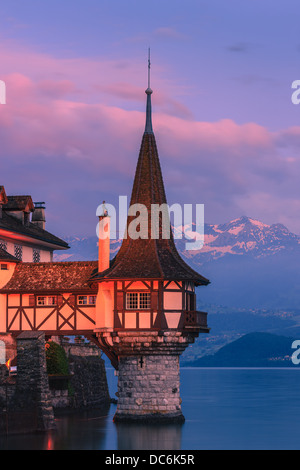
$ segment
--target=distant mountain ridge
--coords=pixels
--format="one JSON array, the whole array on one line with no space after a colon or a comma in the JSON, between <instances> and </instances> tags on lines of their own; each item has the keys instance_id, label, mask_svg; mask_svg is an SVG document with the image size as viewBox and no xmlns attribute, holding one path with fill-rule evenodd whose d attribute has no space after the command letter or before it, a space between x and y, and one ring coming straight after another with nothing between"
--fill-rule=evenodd
<instances>
[{"instance_id":1,"label":"distant mountain ridge","mask_svg":"<svg viewBox=\"0 0 300 470\"><path fill-rule=\"evenodd\" d=\"M270 256L285 250L300 250L300 236L291 233L284 225L280 224L267 225L259 221L244 216L227 223L217 225L205 224L205 241L204 246L201 251L195 252L192 251L186 252L181 241L180 245L180 251L184 253L186 257L192 258L194 263L201 265L207 262L221 258L226 255L249 255L255 258Z\"/></svg>"},{"instance_id":2,"label":"distant mountain ridge","mask_svg":"<svg viewBox=\"0 0 300 470\"><path fill-rule=\"evenodd\" d=\"M244 216L224 224L205 224L205 240L204 247L198 251L186 250L186 239L176 239L184 230L187 235L194 230L194 226L176 227L174 230L176 246L183 259L195 270L211 281L211 286L199 289L198 299L199 303L210 303L233 307L276 308L297 308L300 304L300 237L294 234L281 224L268 225L259 221ZM83 238L70 237L66 239L71 248L63 253L54 254L54 261L69 261L96 260L98 256L97 238L94 236ZM121 246L121 240L111 240L111 257L115 256Z\"/></svg>"},{"instance_id":3,"label":"distant mountain ridge","mask_svg":"<svg viewBox=\"0 0 300 470\"><path fill-rule=\"evenodd\" d=\"M187 240L185 234L192 236L196 226L174 227L175 242L180 253L186 258L192 260L194 264L202 265L210 261L219 259L226 255L242 255L249 254L255 258L270 256L285 250L300 250L300 236L294 234L287 229L284 225L280 224L268 225L256 220L244 216L224 224L215 225L211 224L205 224L204 245L201 250L191 250L187 251L185 244ZM97 250L97 238L95 237L80 238L76 237L67 237L66 241L70 244L71 249L62 254L54 254L55 261L71 260L69 261L88 260L96 260L98 255ZM112 255L116 254L121 244L121 240L111 240L111 247Z\"/></svg>"},{"instance_id":4,"label":"distant mountain ridge","mask_svg":"<svg viewBox=\"0 0 300 470\"><path fill-rule=\"evenodd\" d=\"M190 363L188 362L184 364L185 366L202 367L295 367L291 359L292 355L294 351L291 347L293 342L293 338L261 332L257 333L249 333L219 349L215 354L204 356Z\"/></svg>"}]
</instances>

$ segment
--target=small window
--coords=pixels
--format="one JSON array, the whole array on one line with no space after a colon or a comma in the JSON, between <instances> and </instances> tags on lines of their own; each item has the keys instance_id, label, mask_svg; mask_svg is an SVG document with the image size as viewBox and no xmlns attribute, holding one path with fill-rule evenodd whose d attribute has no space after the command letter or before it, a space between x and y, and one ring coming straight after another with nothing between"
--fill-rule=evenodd
<instances>
[{"instance_id":1,"label":"small window","mask_svg":"<svg viewBox=\"0 0 300 470\"><path fill-rule=\"evenodd\" d=\"M88 303L88 301L87 296L79 296L78 299L78 304L81 305L87 305Z\"/></svg>"},{"instance_id":2,"label":"small window","mask_svg":"<svg viewBox=\"0 0 300 470\"><path fill-rule=\"evenodd\" d=\"M57 301L56 296L49 296L47 299L47 304L50 305L56 305Z\"/></svg>"},{"instance_id":3,"label":"small window","mask_svg":"<svg viewBox=\"0 0 300 470\"><path fill-rule=\"evenodd\" d=\"M129 309L138 309L138 293L134 293L130 292L131 293L127 293L126 298L126 308Z\"/></svg>"},{"instance_id":4,"label":"small window","mask_svg":"<svg viewBox=\"0 0 300 470\"><path fill-rule=\"evenodd\" d=\"M8 265L6 264L1 264L1 270L8 270Z\"/></svg>"},{"instance_id":5,"label":"small window","mask_svg":"<svg viewBox=\"0 0 300 470\"><path fill-rule=\"evenodd\" d=\"M15 245L14 248L15 257L19 260L22 261L23 251L23 247L20 245Z\"/></svg>"},{"instance_id":6,"label":"small window","mask_svg":"<svg viewBox=\"0 0 300 470\"><path fill-rule=\"evenodd\" d=\"M195 309L195 295L193 294L187 293L186 298L186 310L189 311L194 311Z\"/></svg>"},{"instance_id":7,"label":"small window","mask_svg":"<svg viewBox=\"0 0 300 470\"><path fill-rule=\"evenodd\" d=\"M139 294L140 298L140 309L150 309L151 305L150 304L150 293L141 293Z\"/></svg>"},{"instance_id":8,"label":"small window","mask_svg":"<svg viewBox=\"0 0 300 470\"><path fill-rule=\"evenodd\" d=\"M96 304L96 300L97 296L95 295L91 296L89 296L89 305L94 305Z\"/></svg>"},{"instance_id":9,"label":"small window","mask_svg":"<svg viewBox=\"0 0 300 470\"><path fill-rule=\"evenodd\" d=\"M96 304L96 300L97 296L95 295L86 296L80 295L82 296L78 296L78 305L94 305Z\"/></svg>"},{"instance_id":10,"label":"small window","mask_svg":"<svg viewBox=\"0 0 300 470\"><path fill-rule=\"evenodd\" d=\"M151 308L151 296L149 292L143 292L137 293L133 292L129 292L126 296L126 308L130 310L147 310Z\"/></svg>"},{"instance_id":11,"label":"small window","mask_svg":"<svg viewBox=\"0 0 300 470\"><path fill-rule=\"evenodd\" d=\"M35 263L39 263L40 261L40 250L38 249L33 249L33 262Z\"/></svg>"},{"instance_id":12,"label":"small window","mask_svg":"<svg viewBox=\"0 0 300 470\"><path fill-rule=\"evenodd\" d=\"M37 304L38 306L42 306L47 305L46 300L47 302L47 298L44 296L38 296L37 299Z\"/></svg>"},{"instance_id":13,"label":"small window","mask_svg":"<svg viewBox=\"0 0 300 470\"><path fill-rule=\"evenodd\" d=\"M37 299L37 305L40 306L50 306L55 305L57 304L57 300L56 296L38 296Z\"/></svg>"}]
</instances>

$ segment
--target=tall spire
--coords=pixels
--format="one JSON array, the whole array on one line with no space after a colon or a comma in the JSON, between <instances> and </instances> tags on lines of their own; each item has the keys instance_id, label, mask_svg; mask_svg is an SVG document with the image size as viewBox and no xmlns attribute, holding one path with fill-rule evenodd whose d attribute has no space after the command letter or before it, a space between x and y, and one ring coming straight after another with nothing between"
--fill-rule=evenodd
<instances>
[{"instance_id":1,"label":"tall spire","mask_svg":"<svg viewBox=\"0 0 300 470\"><path fill-rule=\"evenodd\" d=\"M150 49L149 47L148 54L148 87L146 91L145 92L147 95L146 119L145 132L145 133L149 134L153 134L152 121L152 110L151 99L151 95L153 92L150 86L150 78L151 66L150 53Z\"/></svg>"},{"instance_id":2,"label":"tall spire","mask_svg":"<svg viewBox=\"0 0 300 470\"><path fill-rule=\"evenodd\" d=\"M209 281L189 267L180 257L175 245L171 228L169 237L164 237L161 217L157 227L159 238L152 237L152 224L151 217L153 205L160 207L166 206L167 202L157 147L151 120L151 97L152 91L150 87L150 52L149 50L148 69L147 108L146 125L142 140L131 196L130 207L140 204L147 208L148 221L142 220L143 228L148 227L148 236L137 238L131 238L128 229L136 216L128 214L127 223L127 235L123 240L120 249L111 264L109 269L102 273L98 273L94 279L126 279L130 278L138 279L142 278L157 279L174 279L194 282L198 285L207 285Z\"/></svg>"}]
</instances>

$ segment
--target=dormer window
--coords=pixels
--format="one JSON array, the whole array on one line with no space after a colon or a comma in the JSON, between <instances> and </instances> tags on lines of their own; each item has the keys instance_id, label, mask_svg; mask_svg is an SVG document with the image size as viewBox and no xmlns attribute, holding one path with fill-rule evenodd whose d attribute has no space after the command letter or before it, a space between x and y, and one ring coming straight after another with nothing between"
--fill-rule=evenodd
<instances>
[{"instance_id":1,"label":"dormer window","mask_svg":"<svg viewBox=\"0 0 300 470\"><path fill-rule=\"evenodd\" d=\"M151 307L151 296L149 292L128 292L126 295L126 309L129 310L149 310Z\"/></svg>"},{"instance_id":2,"label":"dormer window","mask_svg":"<svg viewBox=\"0 0 300 470\"><path fill-rule=\"evenodd\" d=\"M3 240L0 240L0 249L2 249L6 251L7 251L7 242Z\"/></svg>"},{"instance_id":3,"label":"dormer window","mask_svg":"<svg viewBox=\"0 0 300 470\"><path fill-rule=\"evenodd\" d=\"M23 253L23 247L20 245L15 245L14 248L15 257L19 260L22 261Z\"/></svg>"},{"instance_id":4,"label":"dormer window","mask_svg":"<svg viewBox=\"0 0 300 470\"><path fill-rule=\"evenodd\" d=\"M33 262L35 263L39 263L40 261L40 250L38 249L33 249Z\"/></svg>"}]
</instances>

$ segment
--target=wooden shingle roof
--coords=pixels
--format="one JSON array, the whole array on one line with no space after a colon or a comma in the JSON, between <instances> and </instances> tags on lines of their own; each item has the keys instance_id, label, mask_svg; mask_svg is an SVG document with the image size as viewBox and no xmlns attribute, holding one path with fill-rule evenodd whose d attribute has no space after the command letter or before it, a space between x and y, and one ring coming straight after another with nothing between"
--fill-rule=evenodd
<instances>
[{"instance_id":1,"label":"wooden shingle roof","mask_svg":"<svg viewBox=\"0 0 300 470\"><path fill-rule=\"evenodd\" d=\"M7 203L8 201L6 194L5 189L3 185L0 185L0 204L2 204L2 205Z\"/></svg>"},{"instance_id":2,"label":"wooden shingle roof","mask_svg":"<svg viewBox=\"0 0 300 470\"><path fill-rule=\"evenodd\" d=\"M88 261L86 262L64 262L32 263L21 263L16 266L13 276L7 284L0 291L0 293L11 293L15 292L34 293L82 292L94 292L96 288L91 286L89 280L97 270L97 261Z\"/></svg>"},{"instance_id":3,"label":"wooden shingle roof","mask_svg":"<svg viewBox=\"0 0 300 470\"><path fill-rule=\"evenodd\" d=\"M45 230L30 222L26 226L18 219L10 215L3 211L0 220L0 229L6 230L12 232L19 233L33 238L39 240L53 244L60 248L64 249L68 249L69 245L65 241Z\"/></svg>"},{"instance_id":4,"label":"wooden shingle roof","mask_svg":"<svg viewBox=\"0 0 300 470\"><path fill-rule=\"evenodd\" d=\"M124 279L129 278L139 279L144 278L193 281L199 285L207 285L209 281L191 268L182 260L176 248L171 229L170 230L171 237L167 239L162 238L162 227L159 227L159 239L151 238L151 204L167 204L163 180L156 142L151 123L151 97L152 89L147 89L147 111L146 126L141 145L133 186L130 205L139 204L146 206L148 213L148 238L141 238L135 239L128 237L124 239L120 249L109 269L96 275L96 279ZM127 226L136 218L128 215Z\"/></svg>"},{"instance_id":5,"label":"wooden shingle roof","mask_svg":"<svg viewBox=\"0 0 300 470\"><path fill-rule=\"evenodd\" d=\"M6 204L3 205L3 210L10 211L28 211L32 212L34 209L34 205L31 196L26 195L22 195L20 196L7 196L7 200Z\"/></svg>"},{"instance_id":6,"label":"wooden shingle roof","mask_svg":"<svg viewBox=\"0 0 300 470\"><path fill-rule=\"evenodd\" d=\"M7 251L0 247L0 263L1 261L14 262L19 263L20 261L12 255L7 252Z\"/></svg>"}]
</instances>

